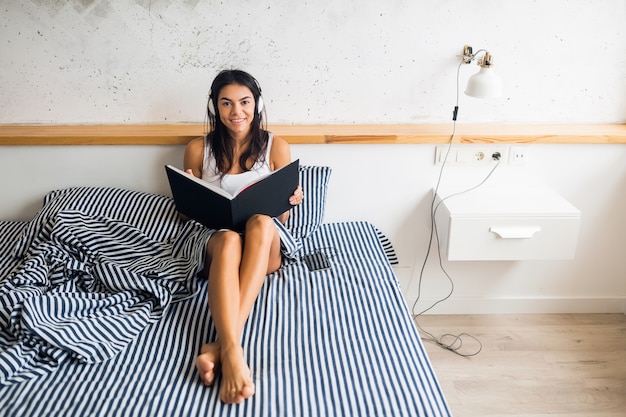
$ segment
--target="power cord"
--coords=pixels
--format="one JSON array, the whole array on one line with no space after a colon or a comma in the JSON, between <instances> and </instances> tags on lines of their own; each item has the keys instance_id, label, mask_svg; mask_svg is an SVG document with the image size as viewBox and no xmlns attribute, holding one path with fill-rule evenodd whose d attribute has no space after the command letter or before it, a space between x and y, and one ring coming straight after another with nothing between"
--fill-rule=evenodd
<instances>
[{"instance_id":1,"label":"power cord","mask_svg":"<svg viewBox=\"0 0 626 417\"><path fill-rule=\"evenodd\" d=\"M480 187L488 180L499 165L500 162L498 161L484 179L476 185L463 191L449 195L442 199L435 205L436 197L436 191L431 204L431 227L430 238L426 256L421 269L418 284L418 297L413 306L413 312L416 317L430 310L440 303L448 299L452 295L454 288L454 282L443 265L443 259L441 255L439 235L435 219L436 213L442 203L450 198L467 193ZM437 301L427 308L416 314L414 312L415 307L420 297L421 289L421 285L426 264L432 247L433 237L436 239L438 256L440 268L448 279L451 285L451 289L447 296Z\"/></svg>"},{"instance_id":2,"label":"power cord","mask_svg":"<svg viewBox=\"0 0 626 417\"><path fill-rule=\"evenodd\" d=\"M431 333L423 329L419 324L417 318L431 309L450 298L454 291L454 281L448 273L443 265L439 237L435 220L436 211L445 200L471 191L481 186L489 179L500 163L500 153L492 155L492 159L498 162L495 165L483 180L475 186L460 192L449 195L442 199L436 204L436 199L445 167L456 132L456 123L458 115L459 105L459 82L460 68L464 63L462 59L457 69L456 84L456 103L453 112L453 129L438 177L430 207L431 224L429 241L425 257L420 272L418 282L418 295L412 307L413 320L419 331L427 336L422 339L433 342L439 346L452 352L460 356L469 357L478 355L482 349L482 344L478 338L467 333L461 333L457 335L449 334L445 334L438 338ZM448 294L435 302L427 308L416 314L415 309L421 297L421 290L424 272L426 266L431 252L434 237L437 242L437 249L440 268L450 283L450 290ZM468 353L461 352L464 338L469 338L477 343L478 347L475 351ZM452 339L449 343L445 341Z\"/></svg>"},{"instance_id":3,"label":"power cord","mask_svg":"<svg viewBox=\"0 0 626 417\"><path fill-rule=\"evenodd\" d=\"M438 338L432 334L423 329L414 318L414 324L418 327L419 331L427 335L427 338L421 338L424 340L432 342L442 348L450 351L462 357L470 357L478 355L482 350L482 344L479 339L472 335L467 333L461 333L457 335L447 333ZM478 348L474 351L470 353L462 353L461 350L463 346L464 337L473 340L478 344ZM445 342L446 339L453 339L449 344Z\"/></svg>"}]
</instances>

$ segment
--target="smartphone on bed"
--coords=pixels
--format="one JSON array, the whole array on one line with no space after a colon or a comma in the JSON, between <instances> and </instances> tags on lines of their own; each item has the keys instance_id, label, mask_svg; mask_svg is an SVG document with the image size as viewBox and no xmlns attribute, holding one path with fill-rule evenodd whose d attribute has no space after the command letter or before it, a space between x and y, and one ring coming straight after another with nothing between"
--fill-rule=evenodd
<instances>
[{"instance_id":1,"label":"smartphone on bed","mask_svg":"<svg viewBox=\"0 0 626 417\"><path fill-rule=\"evenodd\" d=\"M312 271L326 270L331 268L332 266L329 259L324 253L320 252L315 252L303 256L303 260L309 270Z\"/></svg>"}]
</instances>

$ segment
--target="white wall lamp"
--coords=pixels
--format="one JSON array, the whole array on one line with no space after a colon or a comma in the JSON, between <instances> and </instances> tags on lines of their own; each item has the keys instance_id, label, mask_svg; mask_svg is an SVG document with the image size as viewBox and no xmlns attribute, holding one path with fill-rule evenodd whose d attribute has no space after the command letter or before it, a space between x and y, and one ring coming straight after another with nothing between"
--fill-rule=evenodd
<instances>
[{"instance_id":1,"label":"white wall lamp","mask_svg":"<svg viewBox=\"0 0 626 417\"><path fill-rule=\"evenodd\" d=\"M503 93L503 83L501 78L493 71L493 56L487 51L482 49L474 53L471 46L465 44L462 59L464 64L469 64L476 60L480 70L469 78L465 91L466 95L477 98L485 99L502 97Z\"/></svg>"}]
</instances>

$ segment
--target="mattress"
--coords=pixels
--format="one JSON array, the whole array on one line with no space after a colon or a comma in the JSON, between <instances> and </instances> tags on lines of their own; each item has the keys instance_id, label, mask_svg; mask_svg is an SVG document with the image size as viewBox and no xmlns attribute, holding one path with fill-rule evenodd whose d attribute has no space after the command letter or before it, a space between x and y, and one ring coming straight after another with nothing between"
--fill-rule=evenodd
<instances>
[{"instance_id":1,"label":"mattress","mask_svg":"<svg viewBox=\"0 0 626 417\"><path fill-rule=\"evenodd\" d=\"M212 388L201 385L194 363L202 345L216 336L207 303L207 281L196 276L202 260L203 227L179 220L169 198L122 190L79 189L62 198L48 198L39 214L30 222L0 222L0 416L450 416L448 406L408 310L392 268L395 257L390 243L373 224L357 221L322 224L306 237L300 238L298 252L275 273L268 275L244 329L242 344L256 387L256 394L241 404L223 404L219 398L219 377ZM325 269L311 270L303 260L307 254L324 254L330 264ZM80 208L98 206L97 213ZM95 197L103 204L92 204Z\"/></svg>"}]
</instances>

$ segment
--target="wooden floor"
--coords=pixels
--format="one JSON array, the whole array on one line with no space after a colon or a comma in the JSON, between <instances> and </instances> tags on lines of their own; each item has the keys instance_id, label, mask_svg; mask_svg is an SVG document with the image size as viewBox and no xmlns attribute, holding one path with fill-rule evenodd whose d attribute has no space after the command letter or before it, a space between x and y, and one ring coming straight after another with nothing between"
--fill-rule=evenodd
<instances>
[{"instance_id":1,"label":"wooden floor","mask_svg":"<svg viewBox=\"0 0 626 417\"><path fill-rule=\"evenodd\" d=\"M497 416L552 417L568 416L585 417L626 417L626 316L622 314L544 314L535 315L424 315L415 319L420 327L438 337L447 333L454 334L467 333L479 339L483 350L474 357L461 357L425 339L429 337L422 333L428 353L454 417L493 417ZM475 353L480 345L464 335L461 353ZM451 342L453 338L445 338L445 342Z\"/></svg>"}]
</instances>

